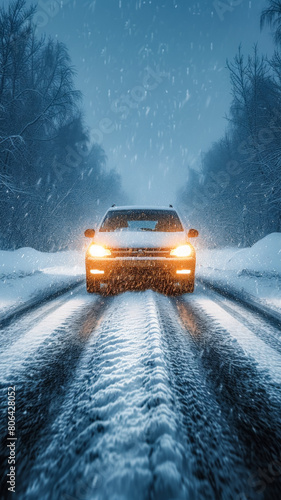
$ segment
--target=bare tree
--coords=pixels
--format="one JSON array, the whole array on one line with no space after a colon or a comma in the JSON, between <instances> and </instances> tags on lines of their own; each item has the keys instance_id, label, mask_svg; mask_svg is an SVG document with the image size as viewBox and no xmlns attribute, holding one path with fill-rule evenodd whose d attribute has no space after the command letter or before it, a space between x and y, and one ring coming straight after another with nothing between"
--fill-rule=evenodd
<instances>
[{"instance_id":1,"label":"bare tree","mask_svg":"<svg viewBox=\"0 0 281 500\"><path fill-rule=\"evenodd\" d=\"M207 153L202 156L202 170L200 176L190 176L188 184L183 191L181 198L189 213L201 226L210 228L209 238L221 242L249 244L271 231L280 231L281 195L281 164L280 160L281 124L281 112L280 57L277 52L272 61L268 61L263 57L259 57L256 45L253 54L245 59L240 48L233 61L227 63L232 87L232 102L228 118L228 127L226 136L214 143Z\"/></svg>"},{"instance_id":2,"label":"bare tree","mask_svg":"<svg viewBox=\"0 0 281 500\"><path fill-rule=\"evenodd\" d=\"M76 90L74 83L75 70L72 66L67 47L59 41L37 36L34 22L35 7L27 8L25 0L13 0L7 9L0 9L0 206L1 216L0 223L1 241L6 240L8 246L30 245L39 248L55 249L61 244L67 245L71 237L69 228L80 232L81 219L86 212L92 213L98 199L105 201L120 190L119 179L115 173L105 173L105 153L99 146L90 144L81 109L81 93ZM38 241L38 230L41 236Z\"/></svg>"},{"instance_id":3,"label":"bare tree","mask_svg":"<svg viewBox=\"0 0 281 500\"><path fill-rule=\"evenodd\" d=\"M260 22L260 26L262 30L266 24L270 26L274 31L274 40L277 46L281 44L281 0L268 0L268 7L263 10L261 15Z\"/></svg>"}]
</instances>

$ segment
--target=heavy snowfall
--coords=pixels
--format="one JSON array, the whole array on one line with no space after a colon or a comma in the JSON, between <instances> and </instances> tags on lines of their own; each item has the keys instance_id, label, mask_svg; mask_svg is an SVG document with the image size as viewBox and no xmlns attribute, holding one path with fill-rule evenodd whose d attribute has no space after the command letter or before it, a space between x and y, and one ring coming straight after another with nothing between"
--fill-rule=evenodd
<instances>
[{"instance_id":1,"label":"heavy snowfall","mask_svg":"<svg viewBox=\"0 0 281 500\"><path fill-rule=\"evenodd\" d=\"M281 496L281 25L281 0L190 2L179 0L94 1L54 0L0 0L0 357L1 499L39 500L280 500ZM173 203L179 210L186 230L197 228L200 237L193 243L197 258L195 292L176 295L153 290L142 281L135 289L88 294L85 281L86 228L95 228L111 204L161 206Z\"/></svg>"}]
</instances>

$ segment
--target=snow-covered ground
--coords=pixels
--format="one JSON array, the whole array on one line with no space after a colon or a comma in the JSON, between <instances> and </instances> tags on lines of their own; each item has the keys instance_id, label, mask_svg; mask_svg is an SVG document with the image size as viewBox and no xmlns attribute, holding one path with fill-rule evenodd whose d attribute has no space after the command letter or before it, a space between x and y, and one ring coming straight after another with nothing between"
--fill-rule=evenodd
<instances>
[{"instance_id":1,"label":"snow-covered ground","mask_svg":"<svg viewBox=\"0 0 281 500\"><path fill-rule=\"evenodd\" d=\"M0 338L0 432L3 437L7 435L7 387L16 387L16 450L17 470L16 497L20 500L59 500L64 499L111 500L185 500L189 498L200 500L280 499L281 478L271 466L279 461L281 436L281 402L280 397L281 363L280 329L239 302L224 297L199 282L194 294L187 294L182 297L167 297L151 290L132 292L106 297L87 294L84 284L58 297L32 308L2 327ZM29 248L13 252L2 252L2 296L9 308L6 290L10 293L11 307L35 297L40 302L46 291L80 279L84 274L83 253L42 254ZM271 235L251 249L242 250L199 251L198 274L234 287L245 287L245 279L271 283L280 281L280 235ZM8 447L0 459L4 473L0 479L0 498L7 498ZM277 297L277 284L271 296Z\"/></svg>"},{"instance_id":2,"label":"snow-covered ground","mask_svg":"<svg viewBox=\"0 0 281 500\"><path fill-rule=\"evenodd\" d=\"M205 250L198 250L197 275L222 286L226 284L232 288L249 294L268 306L276 310L281 311L281 233L272 233L259 241L249 248L242 249L232 248Z\"/></svg>"},{"instance_id":3,"label":"snow-covered ground","mask_svg":"<svg viewBox=\"0 0 281 500\"><path fill-rule=\"evenodd\" d=\"M54 253L42 253L30 248L23 248L15 251L0 251L0 315L10 312L25 304L60 290L64 287L76 282L84 275L84 254L74 251Z\"/></svg>"},{"instance_id":4,"label":"snow-covered ground","mask_svg":"<svg viewBox=\"0 0 281 500\"><path fill-rule=\"evenodd\" d=\"M187 500L243 500L280 500L281 479L271 467L280 453L278 446L281 439L280 407L281 353L279 330L246 309L199 285L196 293L179 298L166 297L153 291L131 292L104 298L87 294L83 286L33 310L2 330L0 356L0 431L4 438L7 430L7 387L16 386L17 480L16 498L20 500L112 500ZM7 498L6 473L0 479L4 494L0 498ZM7 471L8 452L2 456L3 470ZM261 485L266 491L266 496L260 495ZM267 474L268 483L258 474Z\"/></svg>"}]
</instances>

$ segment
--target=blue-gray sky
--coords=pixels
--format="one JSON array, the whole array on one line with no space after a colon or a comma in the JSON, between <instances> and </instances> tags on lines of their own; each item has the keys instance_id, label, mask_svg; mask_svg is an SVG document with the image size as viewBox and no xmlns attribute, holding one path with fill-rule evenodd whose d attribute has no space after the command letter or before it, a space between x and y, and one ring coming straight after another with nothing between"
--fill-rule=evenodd
<instances>
[{"instance_id":1,"label":"blue-gray sky","mask_svg":"<svg viewBox=\"0 0 281 500\"><path fill-rule=\"evenodd\" d=\"M231 100L229 77L225 61L234 57L240 43L245 54L250 53L256 41L262 53L271 53L274 46L268 29L260 34L259 23L260 12L266 5L266 0L235 0L226 12L218 11L218 4L228 4L227 0L220 2L209 0L64 0L54 3L55 7L50 10L51 0L40 0L38 7L38 20L41 27L39 31L56 36L68 46L77 74L76 83L84 97L85 119L92 131L93 138L100 140L108 157L108 168L114 167L122 176L123 185L134 203L162 203L174 202L178 188L186 182L188 167L199 168L201 151L207 151L211 144L222 135L226 126L225 116ZM28 0L27 5L35 2Z\"/></svg>"}]
</instances>

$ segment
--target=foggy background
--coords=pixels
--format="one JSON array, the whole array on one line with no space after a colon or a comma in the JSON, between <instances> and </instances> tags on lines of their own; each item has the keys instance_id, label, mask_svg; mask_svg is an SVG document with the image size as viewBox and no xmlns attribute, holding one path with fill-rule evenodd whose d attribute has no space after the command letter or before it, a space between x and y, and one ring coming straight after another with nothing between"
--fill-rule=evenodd
<instances>
[{"instance_id":1,"label":"foggy background","mask_svg":"<svg viewBox=\"0 0 281 500\"><path fill-rule=\"evenodd\" d=\"M92 132L92 139L101 143L108 158L108 168L116 168L122 177L122 184L132 203L166 204L175 202L177 190L187 181L189 165L194 169L200 168L200 153L207 150L223 133L227 123L225 119L231 100L231 91L226 59L232 60L240 43L246 55L252 51L253 46L257 41L260 51L270 54L274 51L268 27L261 33L259 27L260 13L267 3L262 0L234 2L236 6L222 14L216 10L215 3L208 0L193 2L178 0L96 0L62 1L58 10L56 5L50 10L49 2L41 0L37 12L38 32L56 37L67 45L73 64L77 69L76 86L83 92L83 106L86 122ZM28 0L27 6L35 3Z\"/></svg>"},{"instance_id":2,"label":"foggy background","mask_svg":"<svg viewBox=\"0 0 281 500\"><path fill-rule=\"evenodd\" d=\"M270 233L281 231L281 24L281 1L268 0L251 2L245 0L188 2L172 0L111 0L105 1L39 0L37 6L29 0L5 1L0 5L0 246L10 249L25 246L51 251L81 246L84 228L95 226L107 208L113 204L177 205L183 215L186 227L198 227L203 245L220 246L234 245L248 246ZM265 8L263 30L260 30L261 15Z\"/></svg>"}]
</instances>

